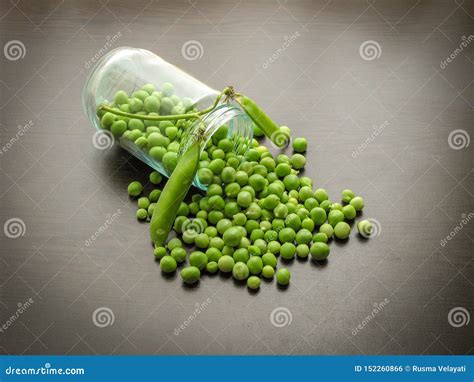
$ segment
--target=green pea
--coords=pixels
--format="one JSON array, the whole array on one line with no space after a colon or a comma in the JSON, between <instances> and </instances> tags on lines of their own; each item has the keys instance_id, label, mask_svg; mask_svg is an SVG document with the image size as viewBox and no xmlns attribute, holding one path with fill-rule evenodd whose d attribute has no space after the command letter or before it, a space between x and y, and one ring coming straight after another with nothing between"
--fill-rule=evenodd
<instances>
[{"instance_id":1,"label":"green pea","mask_svg":"<svg viewBox=\"0 0 474 382\"><path fill-rule=\"evenodd\" d=\"M334 227L340 222L344 221L344 215L341 211L337 210L333 210L329 212L328 217L328 222Z\"/></svg>"},{"instance_id":2,"label":"green pea","mask_svg":"<svg viewBox=\"0 0 474 382\"><path fill-rule=\"evenodd\" d=\"M331 210L336 210L343 211L343 206L339 203L332 203L331 208Z\"/></svg>"},{"instance_id":3,"label":"green pea","mask_svg":"<svg viewBox=\"0 0 474 382\"><path fill-rule=\"evenodd\" d=\"M263 259L258 256L252 256L247 262L247 266L249 270L251 275L257 275L261 273L263 266Z\"/></svg>"},{"instance_id":4,"label":"green pea","mask_svg":"<svg viewBox=\"0 0 474 382\"><path fill-rule=\"evenodd\" d=\"M208 259L205 253L198 251L193 251L189 257L189 261L191 266L195 266L196 267L200 270L202 271L206 266L208 262Z\"/></svg>"},{"instance_id":5,"label":"green pea","mask_svg":"<svg viewBox=\"0 0 474 382\"><path fill-rule=\"evenodd\" d=\"M178 238L173 238L168 242L167 247L170 249L168 250L173 250L173 249L182 247L182 243L180 239Z\"/></svg>"},{"instance_id":6,"label":"green pea","mask_svg":"<svg viewBox=\"0 0 474 382\"><path fill-rule=\"evenodd\" d=\"M312 239L312 232L306 229L302 229L298 231L296 235L295 240L297 244L306 244L310 243Z\"/></svg>"},{"instance_id":7,"label":"green pea","mask_svg":"<svg viewBox=\"0 0 474 382\"><path fill-rule=\"evenodd\" d=\"M253 198L249 191L241 190L237 196L237 201L238 205L244 208L245 208L249 207L253 199Z\"/></svg>"},{"instance_id":8,"label":"green pea","mask_svg":"<svg viewBox=\"0 0 474 382\"><path fill-rule=\"evenodd\" d=\"M149 207L150 203L150 200L146 197L140 197L137 202L139 208L141 209L145 209L145 210Z\"/></svg>"},{"instance_id":9,"label":"green pea","mask_svg":"<svg viewBox=\"0 0 474 382\"><path fill-rule=\"evenodd\" d=\"M244 171L239 170L236 173L235 181L241 186L244 186L249 183L248 182L249 177L247 173Z\"/></svg>"},{"instance_id":10,"label":"green pea","mask_svg":"<svg viewBox=\"0 0 474 382\"><path fill-rule=\"evenodd\" d=\"M247 216L243 213L238 213L234 215L234 217L233 221L234 225L243 226L244 226L247 221Z\"/></svg>"},{"instance_id":11,"label":"green pea","mask_svg":"<svg viewBox=\"0 0 474 382\"><path fill-rule=\"evenodd\" d=\"M149 178L149 179L151 183L156 185L160 183L163 177L162 176L159 172L155 171L154 171L150 173Z\"/></svg>"},{"instance_id":12,"label":"green pea","mask_svg":"<svg viewBox=\"0 0 474 382\"><path fill-rule=\"evenodd\" d=\"M314 221L310 218L306 218L302 220L301 227L304 229L306 229L311 232L314 230L315 225Z\"/></svg>"},{"instance_id":13,"label":"green pea","mask_svg":"<svg viewBox=\"0 0 474 382\"><path fill-rule=\"evenodd\" d=\"M250 257L248 250L245 248L239 248L235 250L232 256L234 260L236 263L239 262L247 263Z\"/></svg>"},{"instance_id":14,"label":"green pea","mask_svg":"<svg viewBox=\"0 0 474 382\"><path fill-rule=\"evenodd\" d=\"M141 183L137 181L132 181L128 186L128 194L135 197L141 194L143 187Z\"/></svg>"},{"instance_id":15,"label":"green pea","mask_svg":"<svg viewBox=\"0 0 474 382\"><path fill-rule=\"evenodd\" d=\"M232 227L232 223L230 220L226 219L222 219L217 223L216 227L219 234L223 235L228 229Z\"/></svg>"},{"instance_id":16,"label":"green pea","mask_svg":"<svg viewBox=\"0 0 474 382\"><path fill-rule=\"evenodd\" d=\"M288 191L293 190L297 190L300 185L300 181L297 175L291 174L287 175L286 175L283 181L285 187Z\"/></svg>"},{"instance_id":17,"label":"green pea","mask_svg":"<svg viewBox=\"0 0 474 382\"><path fill-rule=\"evenodd\" d=\"M223 255L223 256L219 258L218 263L219 270L222 272L227 273L231 272L234 266L235 262L233 258L231 256L227 255Z\"/></svg>"},{"instance_id":18,"label":"green pea","mask_svg":"<svg viewBox=\"0 0 474 382\"><path fill-rule=\"evenodd\" d=\"M363 209L364 205L364 201L362 197L358 196L356 196L350 200L350 205L354 207L356 211L360 211Z\"/></svg>"},{"instance_id":19,"label":"green pea","mask_svg":"<svg viewBox=\"0 0 474 382\"><path fill-rule=\"evenodd\" d=\"M277 165L275 169L275 172L278 177L283 178L290 174L291 172L291 166L287 163L281 163Z\"/></svg>"},{"instance_id":20,"label":"green pea","mask_svg":"<svg viewBox=\"0 0 474 382\"><path fill-rule=\"evenodd\" d=\"M238 280L246 280L249 275L249 269L245 263L241 262L237 262L233 267L232 272L234 278Z\"/></svg>"},{"instance_id":21,"label":"green pea","mask_svg":"<svg viewBox=\"0 0 474 382\"><path fill-rule=\"evenodd\" d=\"M307 244L298 244L296 248L296 253L299 258L307 258L309 253L310 253L310 249Z\"/></svg>"},{"instance_id":22,"label":"green pea","mask_svg":"<svg viewBox=\"0 0 474 382\"><path fill-rule=\"evenodd\" d=\"M291 155L290 161L291 165L294 169L299 170L305 167L306 163L306 158L302 155L298 153Z\"/></svg>"},{"instance_id":23,"label":"green pea","mask_svg":"<svg viewBox=\"0 0 474 382\"><path fill-rule=\"evenodd\" d=\"M282 218L280 219L286 218L286 217L288 213L288 207L285 205L281 203L280 204L276 206L273 212L274 212L274 216L277 218Z\"/></svg>"},{"instance_id":24,"label":"green pea","mask_svg":"<svg viewBox=\"0 0 474 382\"><path fill-rule=\"evenodd\" d=\"M162 157L163 164L166 170L170 173L172 173L177 165L178 158L178 154L174 152L168 152Z\"/></svg>"},{"instance_id":25,"label":"green pea","mask_svg":"<svg viewBox=\"0 0 474 382\"><path fill-rule=\"evenodd\" d=\"M172 249L170 255L174 258L177 263L181 263L181 262L185 261L186 257L187 254L185 249L181 247L174 247L176 248Z\"/></svg>"},{"instance_id":26,"label":"green pea","mask_svg":"<svg viewBox=\"0 0 474 382\"><path fill-rule=\"evenodd\" d=\"M299 153L303 153L304 152L307 150L308 143L306 139L304 138L296 138L293 140L292 147L293 145L293 150Z\"/></svg>"},{"instance_id":27,"label":"green pea","mask_svg":"<svg viewBox=\"0 0 474 382\"><path fill-rule=\"evenodd\" d=\"M257 229L259 229L260 225L259 224L256 220L248 219L245 225L245 227L246 231L251 233L252 232Z\"/></svg>"},{"instance_id":28,"label":"green pea","mask_svg":"<svg viewBox=\"0 0 474 382\"><path fill-rule=\"evenodd\" d=\"M188 216L190 212L189 206L184 202L181 202L179 207L176 213L177 216Z\"/></svg>"},{"instance_id":29,"label":"green pea","mask_svg":"<svg viewBox=\"0 0 474 382\"><path fill-rule=\"evenodd\" d=\"M142 132L145 131L145 127L144 122L139 119L134 118L130 118L128 122L128 130L134 131L132 130L138 130Z\"/></svg>"},{"instance_id":30,"label":"green pea","mask_svg":"<svg viewBox=\"0 0 474 382\"><path fill-rule=\"evenodd\" d=\"M342 209L342 211L346 219L351 220L355 218L357 213L356 209L351 205L350 204L345 206Z\"/></svg>"},{"instance_id":31,"label":"green pea","mask_svg":"<svg viewBox=\"0 0 474 382\"><path fill-rule=\"evenodd\" d=\"M328 241L328 237L325 233L321 232L315 234L313 240L314 242L318 242L327 243Z\"/></svg>"},{"instance_id":32,"label":"green pea","mask_svg":"<svg viewBox=\"0 0 474 382\"><path fill-rule=\"evenodd\" d=\"M177 267L177 265L176 261L172 256L166 255L160 261L160 267L163 272L167 273L171 273L175 271Z\"/></svg>"},{"instance_id":33,"label":"green pea","mask_svg":"<svg viewBox=\"0 0 474 382\"><path fill-rule=\"evenodd\" d=\"M240 242L243 236L243 234L239 227L231 227L225 231L223 235L223 239L225 244L232 247L236 247Z\"/></svg>"},{"instance_id":34,"label":"green pea","mask_svg":"<svg viewBox=\"0 0 474 382\"><path fill-rule=\"evenodd\" d=\"M115 92L114 101L114 103L118 105L125 104L129 103L128 102L128 96L126 92L122 90Z\"/></svg>"},{"instance_id":35,"label":"green pea","mask_svg":"<svg viewBox=\"0 0 474 382\"><path fill-rule=\"evenodd\" d=\"M181 276L184 282L190 284L196 283L200 278L201 274L199 268L198 268L194 266L190 266L183 268L180 273Z\"/></svg>"},{"instance_id":36,"label":"green pea","mask_svg":"<svg viewBox=\"0 0 474 382\"><path fill-rule=\"evenodd\" d=\"M350 202L355 196L355 195L353 191L349 189L346 189L342 191L342 201L345 203L350 203Z\"/></svg>"},{"instance_id":37,"label":"green pea","mask_svg":"<svg viewBox=\"0 0 474 382\"><path fill-rule=\"evenodd\" d=\"M166 254L167 252L165 247L156 247L154 250L154 255L157 260L161 260Z\"/></svg>"},{"instance_id":38,"label":"green pea","mask_svg":"<svg viewBox=\"0 0 474 382\"><path fill-rule=\"evenodd\" d=\"M255 191L259 191L263 190L266 185L266 180L262 175L258 174L254 174L249 177L249 184Z\"/></svg>"},{"instance_id":39,"label":"green pea","mask_svg":"<svg viewBox=\"0 0 474 382\"><path fill-rule=\"evenodd\" d=\"M294 258L296 250L296 248L294 244L290 242L285 242L281 247L280 251L280 255L283 259L288 260L290 260Z\"/></svg>"},{"instance_id":40,"label":"green pea","mask_svg":"<svg viewBox=\"0 0 474 382\"><path fill-rule=\"evenodd\" d=\"M280 253L281 245L278 241L270 241L267 246L268 253L269 252L273 254L276 255Z\"/></svg>"},{"instance_id":41,"label":"green pea","mask_svg":"<svg viewBox=\"0 0 474 382\"><path fill-rule=\"evenodd\" d=\"M348 223L344 222L338 222L334 228L334 234L337 238L341 239L345 239L349 236L351 229Z\"/></svg>"},{"instance_id":42,"label":"green pea","mask_svg":"<svg viewBox=\"0 0 474 382\"><path fill-rule=\"evenodd\" d=\"M311 246L310 251L311 255L313 259L318 261L325 260L328 256L330 252L329 246L325 243L321 242L316 242Z\"/></svg>"},{"instance_id":43,"label":"green pea","mask_svg":"<svg viewBox=\"0 0 474 382\"><path fill-rule=\"evenodd\" d=\"M332 202L329 200L325 200L320 203L320 207L324 209L327 212L325 213L329 213L331 205L332 205Z\"/></svg>"},{"instance_id":44,"label":"green pea","mask_svg":"<svg viewBox=\"0 0 474 382\"><path fill-rule=\"evenodd\" d=\"M319 207L314 207L310 212L310 216L313 221L315 225L321 225L326 221L327 217L326 212L323 208Z\"/></svg>"},{"instance_id":45,"label":"green pea","mask_svg":"<svg viewBox=\"0 0 474 382\"><path fill-rule=\"evenodd\" d=\"M239 193L241 189L240 185L238 183L234 182L227 185L226 184L225 190L226 196L232 198L236 198Z\"/></svg>"},{"instance_id":46,"label":"green pea","mask_svg":"<svg viewBox=\"0 0 474 382\"><path fill-rule=\"evenodd\" d=\"M276 268L277 264L277 260L276 256L272 253L266 253L261 257L262 263L265 266L270 266L274 268Z\"/></svg>"},{"instance_id":47,"label":"green pea","mask_svg":"<svg viewBox=\"0 0 474 382\"><path fill-rule=\"evenodd\" d=\"M217 262L211 261L213 262L209 262L206 266L206 271L212 274L216 273L218 270L218 266Z\"/></svg>"},{"instance_id":48,"label":"green pea","mask_svg":"<svg viewBox=\"0 0 474 382\"><path fill-rule=\"evenodd\" d=\"M214 237L210 239L210 247L215 248L219 250L222 250L224 247L224 243L222 239L223 238L218 237Z\"/></svg>"},{"instance_id":49,"label":"green pea","mask_svg":"<svg viewBox=\"0 0 474 382\"><path fill-rule=\"evenodd\" d=\"M265 241L266 240L261 239L257 239L253 244L259 248L261 252L262 253L266 253L267 249L267 245Z\"/></svg>"},{"instance_id":50,"label":"green pea","mask_svg":"<svg viewBox=\"0 0 474 382\"><path fill-rule=\"evenodd\" d=\"M209 198L209 205L211 209L217 210L221 211L224 210L225 205L225 201L224 200L221 196L217 195L214 195Z\"/></svg>"},{"instance_id":51,"label":"green pea","mask_svg":"<svg viewBox=\"0 0 474 382\"><path fill-rule=\"evenodd\" d=\"M212 179L213 173L210 169L206 168L202 168L198 170L198 176L199 180L202 184L207 185L211 183Z\"/></svg>"},{"instance_id":52,"label":"green pea","mask_svg":"<svg viewBox=\"0 0 474 382\"><path fill-rule=\"evenodd\" d=\"M199 248L204 249L208 248L209 244L209 239L208 235L204 233L197 234L194 240L195 245Z\"/></svg>"},{"instance_id":53,"label":"green pea","mask_svg":"<svg viewBox=\"0 0 474 382\"><path fill-rule=\"evenodd\" d=\"M158 146L157 146L150 148L149 153L150 157L154 159L159 162L161 162L162 161L164 156L167 152L166 148Z\"/></svg>"},{"instance_id":54,"label":"green pea","mask_svg":"<svg viewBox=\"0 0 474 382\"><path fill-rule=\"evenodd\" d=\"M277 272L276 276L278 284L284 286L288 285L291 277L291 275L288 269L284 268L280 268Z\"/></svg>"},{"instance_id":55,"label":"green pea","mask_svg":"<svg viewBox=\"0 0 474 382\"><path fill-rule=\"evenodd\" d=\"M261 281L259 277L255 276L250 276L247 280L247 287L250 289L255 290L259 288L261 283Z\"/></svg>"},{"instance_id":56,"label":"green pea","mask_svg":"<svg viewBox=\"0 0 474 382\"><path fill-rule=\"evenodd\" d=\"M317 188L314 194L314 196L319 203L321 204L324 200L328 200L328 194L326 190L321 188Z\"/></svg>"},{"instance_id":57,"label":"green pea","mask_svg":"<svg viewBox=\"0 0 474 382\"><path fill-rule=\"evenodd\" d=\"M262 276L268 279L274 278L273 277L275 273L275 269L269 265L265 265L262 270Z\"/></svg>"},{"instance_id":58,"label":"green pea","mask_svg":"<svg viewBox=\"0 0 474 382\"><path fill-rule=\"evenodd\" d=\"M292 229L296 231L300 229L301 225L301 220L297 214L293 213L291 213L286 217L285 222L286 227L292 228Z\"/></svg>"}]
</instances>

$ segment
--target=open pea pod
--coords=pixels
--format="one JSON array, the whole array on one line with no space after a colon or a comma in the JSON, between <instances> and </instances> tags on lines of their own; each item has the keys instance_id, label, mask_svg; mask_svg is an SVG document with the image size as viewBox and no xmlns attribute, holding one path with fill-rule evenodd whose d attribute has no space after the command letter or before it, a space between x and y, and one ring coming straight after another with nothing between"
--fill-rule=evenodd
<instances>
[{"instance_id":1,"label":"open pea pod","mask_svg":"<svg viewBox=\"0 0 474 382\"><path fill-rule=\"evenodd\" d=\"M234 100L239 103L242 108L251 119L256 126L260 128L269 139L279 148L287 148L290 142L290 136L279 128L271 118L250 98L244 95L237 94Z\"/></svg>"}]
</instances>

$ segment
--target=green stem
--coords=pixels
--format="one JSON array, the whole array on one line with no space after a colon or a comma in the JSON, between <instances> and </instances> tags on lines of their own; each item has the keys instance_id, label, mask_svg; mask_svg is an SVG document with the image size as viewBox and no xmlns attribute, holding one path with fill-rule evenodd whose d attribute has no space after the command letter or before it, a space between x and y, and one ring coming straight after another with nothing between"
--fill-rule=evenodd
<instances>
[{"instance_id":1,"label":"green stem","mask_svg":"<svg viewBox=\"0 0 474 382\"><path fill-rule=\"evenodd\" d=\"M170 120L189 119L193 119L198 118L203 115L207 114L212 111L216 108L219 102L224 95L229 95L232 90L227 86L216 98L213 105L207 108L202 110L195 113L174 115L154 116L144 115L129 113L117 110L108 105L102 104L98 106L98 110L109 112L113 114L129 118L133 118L142 120L159 121Z\"/></svg>"}]
</instances>

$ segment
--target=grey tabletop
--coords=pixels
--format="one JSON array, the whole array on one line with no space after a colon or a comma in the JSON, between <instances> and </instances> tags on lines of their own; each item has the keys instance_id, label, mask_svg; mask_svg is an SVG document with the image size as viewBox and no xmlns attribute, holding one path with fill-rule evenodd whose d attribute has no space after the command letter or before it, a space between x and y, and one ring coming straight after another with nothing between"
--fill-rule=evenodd
<instances>
[{"instance_id":1,"label":"grey tabletop","mask_svg":"<svg viewBox=\"0 0 474 382\"><path fill-rule=\"evenodd\" d=\"M0 229L0 352L7 354L463 354L473 353L473 199L474 188L472 131L473 123L473 2L464 1L259 1L94 1L46 0L41 2L4 0L0 3L1 73ZM351 188L367 202L362 217L373 219L378 234L369 240L361 240L354 229L347 243L333 242L327 264L296 260L288 265L292 272L291 286L280 290L273 282L265 282L256 294L222 276L204 277L196 288L184 288L178 276L163 277L153 257L147 225L136 222L136 203L127 197L126 184L135 179L146 181L149 168L118 147L98 151L92 143L93 130L81 106L81 93L93 59L121 45L149 49L217 90L229 84L254 98L280 125L288 125L296 136L306 136L309 141L305 174L312 178L316 187L326 187L333 202L339 200L342 189ZM86 240L101 230L95 241L86 246ZM195 53L185 50L193 43Z\"/></svg>"}]
</instances>

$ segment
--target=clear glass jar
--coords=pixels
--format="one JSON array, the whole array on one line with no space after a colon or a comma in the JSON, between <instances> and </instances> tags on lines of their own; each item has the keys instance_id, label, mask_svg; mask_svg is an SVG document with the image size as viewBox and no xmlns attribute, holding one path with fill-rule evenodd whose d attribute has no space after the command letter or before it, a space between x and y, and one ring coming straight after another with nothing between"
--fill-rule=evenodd
<instances>
[{"instance_id":1,"label":"clear glass jar","mask_svg":"<svg viewBox=\"0 0 474 382\"><path fill-rule=\"evenodd\" d=\"M87 79L82 96L84 109L91 123L98 131L108 131L98 116L97 107L103 104L115 106L119 110L119 106L113 104L115 94L119 91L124 91L129 95L140 90L145 84L153 84L157 89L148 95L155 95L162 101L164 97L168 97L179 106L201 110L212 106L220 93L204 84L188 74L149 51L141 49L126 47L120 47L110 52L99 60ZM183 126L179 138L178 158L180 153L188 146L197 130L198 121L203 122L205 126L204 134L201 129L199 134L203 135L201 150L205 148L212 136L223 124L228 127L227 138L233 141L234 145L233 151L237 154L244 154L250 145L253 137L253 125L250 119L237 103L225 100L220 102L213 110L199 119L195 119ZM147 147L139 147L134 140L127 138L132 134L126 133L117 139L121 146L142 161L169 178L170 172L165 167L162 161L149 155ZM174 94L163 93L159 91L164 83L171 83L174 87ZM162 110L166 102L162 102L156 114L163 115L168 115L170 110ZM201 183L197 175L192 184L204 190L208 187ZM144 121L147 126L144 127L143 136L148 135L148 127L158 125L158 123ZM122 117L127 124L127 130L131 130L130 118ZM183 108L177 107L175 114L182 114ZM148 112L140 110L141 115Z\"/></svg>"}]
</instances>

